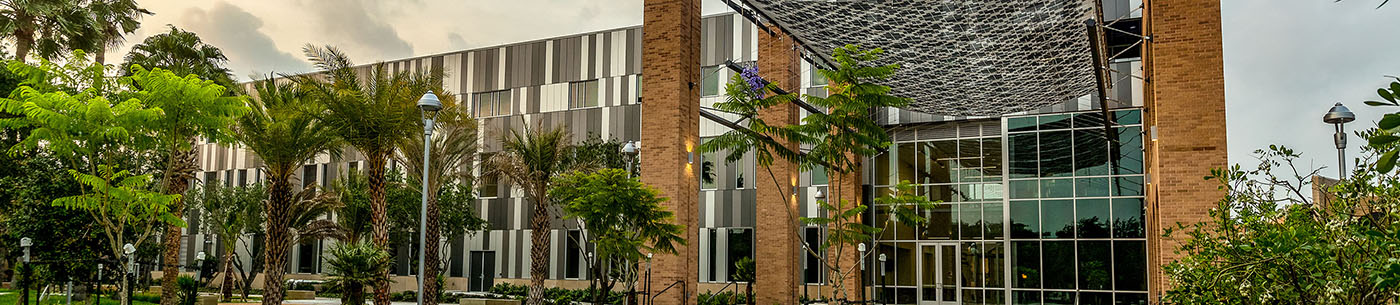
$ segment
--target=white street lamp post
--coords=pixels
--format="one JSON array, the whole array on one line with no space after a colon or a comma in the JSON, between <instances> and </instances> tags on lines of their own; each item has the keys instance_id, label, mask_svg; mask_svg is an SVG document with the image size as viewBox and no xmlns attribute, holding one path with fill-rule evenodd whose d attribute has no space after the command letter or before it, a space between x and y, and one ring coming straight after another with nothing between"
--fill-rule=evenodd
<instances>
[{"instance_id":1,"label":"white street lamp post","mask_svg":"<svg viewBox=\"0 0 1400 305\"><path fill-rule=\"evenodd\" d=\"M1338 180L1346 177L1346 171L1345 150L1347 141L1347 137L1344 131L1344 124L1355 120L1355 114L1339 102L1324 115L1323 122L1334 125L1335 129L1334 138L1334 143L1338 151L1339 163L1339 173Z\"/></svg>"},{"instance_id":2,"label":"white street lamp post","mask_svg":"<svg viewBox=\"0 0 1400 305\"><path fill-rule=\"evenodd\" d=\"M137 251L133 244L128 243L123 246L123 251L128 259L128 272L123 275L123 285L125 297L122 302L126 305L130 305L130 297L132 289L130 281L131 277L135 275L136 271L135 269L134 254Z\"/></svg>"},{"instance_id":3,"label":"white street lamp post","mask_svg":"<svg viewBox=\"0 0 1400 305\"><path fill-rule=\"evenodd\" d=\"M207 256L205 251L201 251L196 254L196 262L195 266L196 270L196 277L195 279L197 283L202 280L202 272L203 270L202 265Z\"/></svg>"},{"instance_id":4,"label":"white street lamp post","mask_svg":"<svg viewBox=\"0 0 1400 305\"><path fill-rule=\"evenodd\" d=\"M433 92L429 91L420 98L416 105L420 108L424 126L424 137L422 179L420 183L422 187L422 203L420 209L419 251L418 280L417 304L424 305L425 284L427 275L425 271L426 245L426 229L429 190L428 186L431 142L434 123L437 113L444 106Z\"/></svg>"}]
</instances>

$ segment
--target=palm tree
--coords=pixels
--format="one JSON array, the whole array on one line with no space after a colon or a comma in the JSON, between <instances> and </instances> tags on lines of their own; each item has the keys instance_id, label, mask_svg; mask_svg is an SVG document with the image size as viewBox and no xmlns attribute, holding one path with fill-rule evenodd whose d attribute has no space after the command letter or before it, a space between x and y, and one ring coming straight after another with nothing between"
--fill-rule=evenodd
<instances>
[{"instance_id":1,"label":"palm tree","mask_svg":"<svg viewBox=\"0 0 1400 305\"><path fill-rule=\"evenodd\" d=\"M181 30L173 26L168 26L169 32L147 37L144 41L132 47L121 67L125 70L135 63L148 68L162 68L183 76L192 74L226 87L234 87L231 70L226 67L228 60L220 48L204 43L196 33Z\"/></svg>"},{"instance_id":2,"label":"palm tree","mask_svg":"<svg viewBox=\"0 0 1400 305\"><path fill-rule=\"evenodd\" d=\"M533 128L526 127L523 132L512 130L502 140L502 150L486 160L489 175L502 177L523 190L526 199L533 203L531 222L531 264L530 268L531 280L527 305L541 305L543 300L544 281L548 276L549 256L550 218L548 207L552 203L548 194L553 177L582 167L572 160L570 151L569 134L560 126L549 128L537 126Z\"/></svg>"},{"instance_id":3,"label":"palm tree","mask_svg":"<svg viewBox=\"0 0 1400 305\"><path fill-rule=\"evenodd\" d=\"M265 274L263 305L281 304L284 297L282 277L284 273L288 251L295 239L289 227L297 221L292 209L296 201L293 197L293 178L300 166L322 153L337 153L338 141L328 126L316 116L323 109L311 100L294 83L284 82L280 83L270 78L253 83L257 99L250 114L240 118L235 130L238 140L261 159L264 164L263 170L269 181L269 198L264 202L265 226L264 270Z\"/></svg>"},{"instance_id":4,"label":"palm tree","mask_svg":"<svg viewBox=\"0 0 1400 305\"><path fill-rule=\"evenodd\" d=\"M71 37L81 35L82 29L90 29L93 21L81 6L82 2L65 0L13 0L9 1L0 1L0 31L15 40L15 59L24 61L29 53L37 48L42 58L48 58L59 54L65 47Z\"/></svg>"},{"instance_id":5,"label":"palm tree","mask_svg":"<svg viewBox=\"0 0 1400 305\"><path fill-rule=\"evenodd\" d=\"M426 224L423 259L426 278L434 278L439 272L440 263L439 238L441 231L437 198L440 190L451 179L471 179L463 173L470 173L471 162L477 153L477 122L455 105L453 95L439 91L445 106L439 113L430 149L431 155L428 170ZM408 137L399 141L396 146L401 154L395 157L397 161L406 165L409 184L417 184L416 189L422 190L424 137ZM437 280L424 281L424 295L423 300L425 304L436 304L439 292Z\"/></svg>"},{"instance_id":6,"label":"palm tree","mask_svg":"<svg viewBox=\"0 0 1400 305\"><path fill-rule=\"evenodd\" d=\"M149 15L153 12L140 7L135 0L90 0L91 2L83 9L90 14L91 21L82 33L78 35L73 43L75 47L86 48L92 51L96 57L95 61L100 64L105 64L105 53L109 48L117 46L124 42L124 35L134 32L141 24L139 19L144 15ZM228 85L226 82L219 85ZM205 75L199 75L208 79Z\"/></svg>"},{"instance_id":7,"label":"palm tree","mask_svg":"<svg viewBox=\"0 0 1400 305\"><path fill-rule=\"evenodd\" d=\"M369 243L361 241L354 241L340 245L330 251L330 259L326 262L332 268L328 275L327 286L336 287L341 293L342 304L349 305L364 305L364 287L378 282L380 273L384 270L388 270L391 260L387 252Z\"/></svg>"},{"instance_id":8,"label":"palm tree","mask_svg":"<svg viewBox=\"0 0 1400 305\"><path fill-rule=\"evenodd\" d=\"M318 116L332 132L363 154L366 160L373 229L371 241L382 249L387 249L389 228L385 195L386 164L394 151L396 142L417 135L415 127L419 119L415 104L418 98L430 89L441 83L441 74L435 71L430 73L389 72L383 63L373 64L360 74L345 54L333 47L319 47L308 45L303 50L320 73L296 76L295 81L326 108ZM389 305L389 274L386 268L375 286L375 305Z\"/></svg>"}]
</instances>

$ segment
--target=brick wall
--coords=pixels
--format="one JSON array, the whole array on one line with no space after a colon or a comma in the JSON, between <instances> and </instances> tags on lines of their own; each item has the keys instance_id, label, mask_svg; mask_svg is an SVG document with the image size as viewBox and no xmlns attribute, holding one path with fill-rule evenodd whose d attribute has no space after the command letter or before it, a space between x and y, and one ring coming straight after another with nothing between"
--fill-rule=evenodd
<instances>
[{"instance_id":1,"label":"brick wall","mask_svg":"<svg viewBox=\"0 0 1400 305\"><path fill-rule=\"evenodd\" d=\"M1149 230L1160 233L1150 235L1149 263L1152 275L1151 295L1158 296L1171 285L1164 280L1161 267L1179 257L1173 253L1179 241L1174 238L1159 238L1164 228L1173 227L1178 223L1200 222L1223 195L1214 182L1202 179L1213 168L1227 167L1225 111L1220 1L1182 0L1147 0L1145 33L1153 38L1144 52L1144 66L1148 89L1146 123L1156 127L1156 138L1148 142L1149 186Z\"/></svg>"},{"instance_id":2,"label":"brick wall","mask_svg":"<svg viewBox=\"0 0 1400 305\"><path fill-rule=\"evenodd\" d=\"M653 292L659 291L674 283L681 283L655 298L656 304L666 305L695 304L698 276L698 184L696 166L687 162L699 141L699 88L701 25L699 0L644 0L644 17L642 67L641 164L643 182L659 190L662 195L670 199L662 205L675 213L675 222L685 227L684 237L690 242L676 247L678 255L656 255L652 264L651 288Z\"/></svg>"},{"instance_id":3,"label":"brick wall","mask_svg":"<svg viewBox=\"0 0 1400 305\"><path fill-rule=\"evenodd\" d=\"M801 253L797 229L798 225L796 199L792 194L798 179L797 166L776 157L773 164L766 169L758 167L759 171L771 171L773 176L758 174L755 183L757 196L756 207L756 237L755 260L756 276L755 291L757 304L791 304L797 301ZM800 92L800 58L793 40L782 34L775 36L760 32L758 42L758 63L760 75L781 88L794 92ZM789 103L771 108L758 114L758 118L772 126L781 126L797 124L799 110L796 105ZM794 150L798 147L795 143L785 142L787 147Z\"/></svg>"}]
</instances>

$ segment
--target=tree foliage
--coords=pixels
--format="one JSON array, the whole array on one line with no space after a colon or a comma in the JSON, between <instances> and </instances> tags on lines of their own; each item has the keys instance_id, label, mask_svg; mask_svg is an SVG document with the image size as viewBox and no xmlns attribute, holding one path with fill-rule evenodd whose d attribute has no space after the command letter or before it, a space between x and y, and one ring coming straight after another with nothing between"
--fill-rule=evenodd
<instances>
[{"instance_id":1,"label":"tree foliage","mask_svg":"<svg viewBox=\"0 0 1400 305\"><path fill-rule=\"evenodd\" d=\"M342 304L355 305L365 305L364 291L366 286L372 285L379 280L379 274L389 268L392 261L390 255L385 251L365 241L358 241L341 244L330 251L327 263L330 267L327 284L335 290L340 291Z\"/></svg>"},{"instance_id":2,"label":"tree foliage","mask_svg":"<svg viewBox=\"0 0 1400 305\"><path fill-rule=\"evenodd\" d=\"M228 59L220 49L204 42L196 33L182 30L173 26L168 26L168 32L149 36L140 43L133 46L121 67L128 70L133 65L139 65L144 67L165 69L179 76L195 75L202 79L211 81L226 88L235 87L232 73L226 66Z\"/></svg>"},{"instance_id":3,"label":"tree foliage","mask_svg":"<svg viewBox=\"0 0 1400 305\"><path fill-rule=\"evenodd\" d=\"M263 200L267 198L267 188L261 183L243 187L225 187L218 183L206 183L201 187L190 188L185 199L189 206L197 208L201 211L202 232L215 236L225 251L221 259L224 269L220 271L224 277L220 289L223 301L231 301L235 275L241 275L237 282L248 282L250 273L255 275L257 270L250 270L240 263L239 252L234 250L239 242L252 243L247 237L252 236L261 231L262 224L264 219L262 215ZM249 258L258 257L256 252L248 251Z\"/></svg>"},{"instance_id":4,"label":"tree foliage","mask_svg":"<svg viewBox=\"0 0 1400 305\"><path fill-rule=\"evenodd\" d=\"M892 95L889 87L879 83L893 76L899 65L872 65L884 51L878 49L864 49L851 44L833 51L833 59L837 66L833 70L819 69L818 73L827 79L827 96L801 95L797 93L777 94L777 85L758 78L756 67L735 76L726 86L726 99L715 104L714 108L744 117L747 129L730 130L703 143L696 149L703 153L726 151L725 162L737 162L751 151L757 166L765 168L776 190L786 189L789 182L776 176L770 167L778 157L802 170L827 170L831 177L848 177L858 170L861 161L884 151L893 142L890 136L869 114L870 109L905 106L909 99ZM837 215L831 218L810 220L841 228L850 226L850 220L859 224L859 211L845 217L846 211L853 209L864 209L861 202L849 202L841 198L855 198L859 190L848 187L847 179L832 180L827 192L835 204L825 204L822 208ZM790 107L796 101L804 101L822 111L809 113L797 124L788 125L764 120L760 114L778 107ZM796 204L784 203L792 230L799 231L803 222L793 208ZM838 260L828 262L834 278L841 278L856 266L841 266ZM831 281L833 296L848 293L843 281Z\"/></svg>"},{"instance_id":5,"label":"tree foliage","mask_svg":"<svg viewBox=\"0 0 1400 305\"><path fill-rule=\"evenodd\" d=\"M667 199L626 171L618 169L602 169L592 172L575 171L555 177L549 195L562 206L566 217L582 220L587 243L592 245L595 259L592 264L593 279L600 282L598 290L611 291L614 284L619 281L625 284L629 291L634 291L638 276L638 263L648 258L648 253L675 254L677 245L686 245L683 227L673 223L674 213L660 205Z\"/></svg>"}]
</instances>

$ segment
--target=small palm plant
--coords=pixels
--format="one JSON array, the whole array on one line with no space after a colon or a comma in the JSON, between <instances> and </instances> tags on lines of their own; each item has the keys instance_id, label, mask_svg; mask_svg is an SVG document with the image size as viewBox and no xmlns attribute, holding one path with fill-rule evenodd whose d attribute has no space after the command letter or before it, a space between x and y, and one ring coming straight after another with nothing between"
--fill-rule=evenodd
<instances>
[{"instance_id":1,"label":"small palm plant","mask_svg":"<svg viewBox=\"0 0 1400 305\"><path fill-rule=\"evenodd\" d=\"M365 305L365 288L379 280L379 274L390 266L390 258L389 254L370 243L361 241L351 243L343 244L333 249L328 262L332 269L328 274L329 278L328 285L334 289L338 289L342 293L341 304L350 305Z\"/></svg>"}]
</instances>

